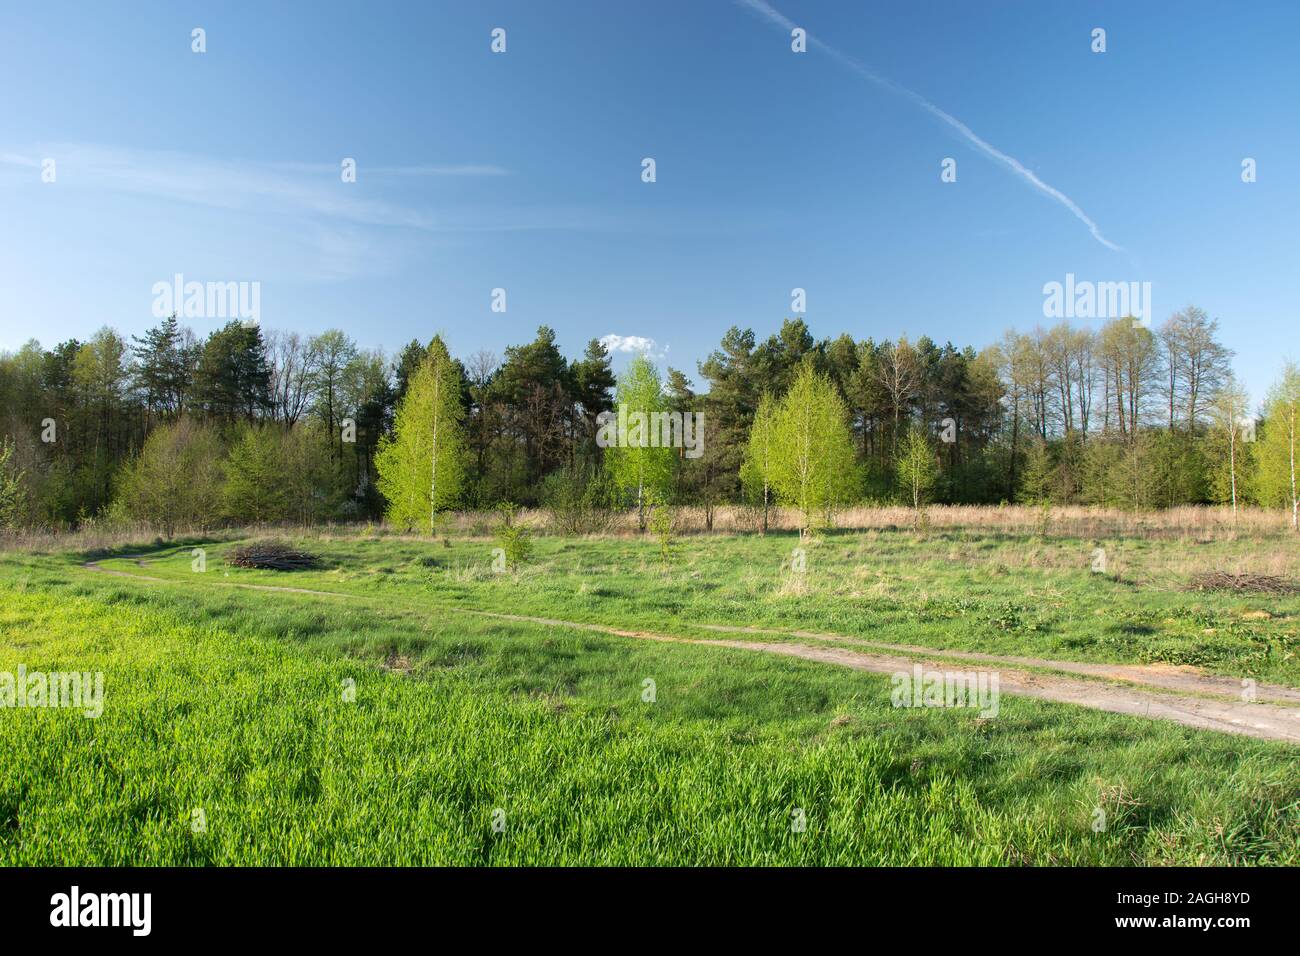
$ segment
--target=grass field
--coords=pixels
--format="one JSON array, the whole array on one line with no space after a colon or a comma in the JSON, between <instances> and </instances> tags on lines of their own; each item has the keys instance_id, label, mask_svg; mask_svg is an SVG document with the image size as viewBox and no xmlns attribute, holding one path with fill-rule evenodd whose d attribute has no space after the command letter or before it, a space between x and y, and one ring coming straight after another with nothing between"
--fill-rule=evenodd
<instances>
[{"instance_id":1,"label":"grass field","mask_svg":"<svg viewBox=\"0 0 1300 956\"><path fill-rule=\"evenodd\" d=\"M890 529L828 535L806 547L806 571L796 572L793 535L685 537L667 567L650 539L539 537L534 558L517 573L492 573L492 539L454 535L444 542L361 534L296 539L323 559L321 570L284 573L229 568L222 559L232 542L196 542L116 553L0 553L0 668L103 670L104 714L93 721L72 710L0 710L0 861L9 864L603 863L712 864L1300 863L1300 777L1295 746L1007 695L991 720L969 710L892 707L889 677L728 647L641 640L579 628L583 622L708 641L729 637L709 625L773 628L762 640L789 641L781 630L804 628L895 644L1092 662L1195 665L1205 672L1300 688L1297 633L1300 598L1186 591L1192 573L1213 568L1296 576L1296 544L1286 537L1053 539L982 529L944 529L923 537ZM469 610L561 619L570 625L480 617ZM206 549L206 572L193 571L193 546ZM287 586L330 595L231 586ZM1097 549L1105 550L1105 572L1093 573Z\"/></svg>"}]
</instances>

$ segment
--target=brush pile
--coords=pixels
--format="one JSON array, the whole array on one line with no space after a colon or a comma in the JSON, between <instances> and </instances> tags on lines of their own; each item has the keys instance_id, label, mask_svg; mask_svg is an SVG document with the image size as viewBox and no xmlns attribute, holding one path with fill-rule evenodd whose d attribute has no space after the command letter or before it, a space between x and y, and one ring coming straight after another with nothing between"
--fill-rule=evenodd
<instances>
[{"instance_id":1,"label":"brush pile","mask_svg":"<svg viewBox=\"0 0 1300 956\"><path fill-rule=\"evenodd\" d=\"M1210 571L1195 575L1191 580L1188 590L1285 595L1300 593L1300 583L1278 576L1246 573L1236 574L1220 571Z\"/></svg>"},{"instance_id":2,"label":"brush pile","mask_svg":"<svg viewBox=\"0 0 1300 956\"><path fill-rule=\"evenodd\" d=\"M299 550L286 542L274 541L260 541L237 547L228 553L227 563L236 567L288 571L313 569L320 566L320 561L315 555Z\"/></svg>"}]
</instances>

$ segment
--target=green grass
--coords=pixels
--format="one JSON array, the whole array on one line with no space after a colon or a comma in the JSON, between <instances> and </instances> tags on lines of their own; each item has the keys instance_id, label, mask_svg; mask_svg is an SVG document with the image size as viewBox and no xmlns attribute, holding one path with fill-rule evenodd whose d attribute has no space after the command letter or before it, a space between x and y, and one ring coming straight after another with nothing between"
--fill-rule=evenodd
<instances>
[{"instance_id":1,"label":"green grass","mask_svg":"<svg viewBox=\"0 0 1300 956\"><path fill-rule=\"evenodd\" d=\"M1199 542L1132 539L1095 542L1072 539L1041 541L974 532L953 532L921 538L901 531L830 535L807 548L807 572L798 576L789 569L797 539L788 535L684 538L677 561L665 570L651 540L539 538L534 560L518 574L492 574L491 539L457 539L447 547L427 542L381 538L302 542L325 557L324 570L294 575L294 585L339 591L383 603L470 607L682 633L701 623L814 629L894 643L1097 662L1190 664L1214 673L1300 686L1300 597L1186 592L1192 570L1249 566L1274 550L1295 552L1293 539ZM194 583L189 548L166 551L144 571L129 560L105 561L107 566ZM231 545L209 546L210 573L229 581L285 583L273 572L226 571L220 557ZM1091 573L1093 552L1105 548L1108 574Z\"/></svg>"},{"instance_id":2,"label":"green grass","mask_svg":"<svg viewBox=\"0 0 1300 956\"><path fill-rule=\"evenodd\" d=\"M1092 660L1142 660L1177 649L1203 654L1214 668L1295 683L1294 599L1264 601L1178 591L1160 545L1137 542L1119 581L1088 574L1089 548L1074 569L1063 560L1070 545L879 535L832 537L815 546L802 580L780 566L794 539L701 538L684 541L679 564L662 570L648 541L539 539L536 561L518 576L490 574L491 541L305 540L327 559L326 570L288 575L227 569L211 544L206 574L191 572L189 547L163 549L142 568L131 557L101 558L101 564L176 582L155 586L80 570L81 555L0 556L0 668L104 670L105 714L94 721L69 710L0 710L0 861L9 864L679 864L1300 863L1300 795L1294 747L1005 696L997 719L980 720L970 711L893 709L888 677L726 648L663 644L447 612L452 604L686 633L698 622L811 626L892 641ZM1156 623L1125 641L1083 641L1098 629L1096 607L1124 623L1141 616ZM342 591L338 599L223 587L243 581ZM656 701L640 700L645 679L655 680ZM1108 815L1104 832L1091 829L1098 805ZM806 832L791 829L794 809L805 811ZM342 700L346 678L355 680L356 702ZM196 807L205 813L204 833L190 826ZM1259 603L1271 619L1242 618ZM492 830L495 809L504 811L504 832Z\"/></svg>"}]
</instances>

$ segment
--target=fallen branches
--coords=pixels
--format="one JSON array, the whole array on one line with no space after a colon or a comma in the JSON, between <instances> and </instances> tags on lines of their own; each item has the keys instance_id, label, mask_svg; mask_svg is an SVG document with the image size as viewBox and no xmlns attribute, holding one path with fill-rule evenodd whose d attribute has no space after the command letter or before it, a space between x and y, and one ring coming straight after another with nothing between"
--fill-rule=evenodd
<instances>
[{"instance_id":1,"label":"fallen branches","mask_svg":"<svg viewBox=\"0 0 1300 956\"><path fill-rule=\"evenodd\" d=\"M297 549L285 542L269 541L262 541L236 547L227 556L227 563L239 567L287 571L312 569L320 566L319 559L314 555Z\"/></svg>"},{"instance_id":2,"label":"fallen branches","mask_svg":"<svg viewBox=\"0 0 1300 956\"><path fill-rule=\"evenodd\" d=\"M1194 575L1187 590L1210 591L1225 591L1237 593L1253 593L1283 595L1300 593L1300 583L1279 576L1247 573L1236 574L1220 571L1210 571Z\"/></svg>"}]
</instances>

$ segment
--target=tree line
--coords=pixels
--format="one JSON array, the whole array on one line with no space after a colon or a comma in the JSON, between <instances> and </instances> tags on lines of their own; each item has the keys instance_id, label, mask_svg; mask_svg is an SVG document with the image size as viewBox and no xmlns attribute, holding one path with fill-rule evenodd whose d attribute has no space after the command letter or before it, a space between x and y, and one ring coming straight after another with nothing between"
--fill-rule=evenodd
<instances>
[{"instance_id":1,"label":"tree line","mask_svg":"<svg viewBox=\"0 0 1300 956\"><path fill-rule=\"evenodd\" d=\"M1096 328L1061 325L1008 334L981 349L920 339L816 339L802 319L789 319L768 339L733 326L691 376L637 357L616 377L607 348L593 339L579 358L565 358L550 327L525 344L456 359L440 338L411 342L393 355L363 349L338 329L307 337L234 321L200 339L173 316L129 342L111 328L45 349L36 340L0 357L4 441L0 445L0 524L58 529L118 518L150 521L162 530L254 522L376 520L427 530L446 509L541 504L575 525L617 508L635 507L644 529L648 512L661 503L701 506L707 524L722 503L798 507L809 525L831 520L836 509L863 502L1093 504L1134 509L1208 503L1286 508L1297 521L1295 450L1300 372L1288 362L1260 408L1250 408L1214 319L1189 306L1154 330L1125 317ZM672 446L597 442L603 420L618 408L703 415L702 448L690 457Z\"/></svg>"}]
</instances>

